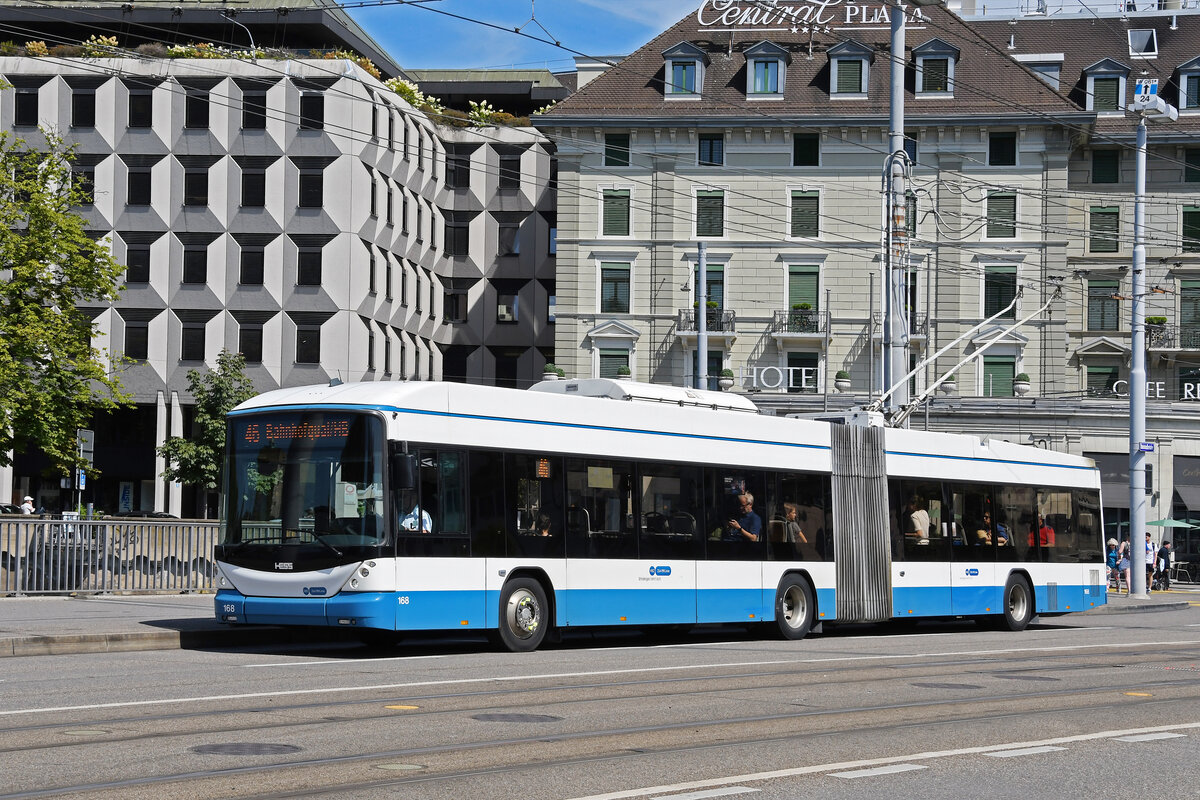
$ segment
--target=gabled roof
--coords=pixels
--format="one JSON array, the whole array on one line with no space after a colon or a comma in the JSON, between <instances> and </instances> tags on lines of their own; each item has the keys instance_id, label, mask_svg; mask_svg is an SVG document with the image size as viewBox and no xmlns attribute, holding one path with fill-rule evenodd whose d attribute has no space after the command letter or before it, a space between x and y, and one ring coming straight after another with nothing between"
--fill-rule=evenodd
<instances>
[{"instance_id":1,"label":"gabled roof","mask_svg":"<svg viewBox=\"0 0 1200 800\"><path fill-rule=\"evenodd\" d=\"M701 60L706 66L710 61L708 53L699 47L689 42L683 41L663 51L662 55L664 59L691 58Z\"/></svg>"},{"instance_id":2,"label":"gabled roof","mask_svg":"<svg viewBox=\"0 0 1200 800\"><path fill-rule=\"evenodd\" d=\"M959 48L939 38L935 37L917 46L912 48L912 55L917 56L941 55L952 56L958 58L961 52Z\"/></svg>"},{"instance_id":3,"label":"gabled roof","mask_svg":"<svg viewBox=\"0 0 1200 800\"><path fill-rule=\"evenodd\" d=\"M1130 73L1130 67L1112 58L1105 58L1084 68L1083 71L1086 74L1120 72L1126 74Z\"/></svg>"},{"instance_id":4,"label":"gabled roof","mask_svg":"<svg viewBox=\"0 0 1200 800\"><path fill-rule=\"evenodd\" d=\"M768 40L764 40L746 49L743 54L747 59L764 57L781 59L790 64L793 59L789 50Z\"/></svg>"},{"instance_id":5,"label":"gabled roof","mask_svg":"<svg viewBox=\"0 0 1200 800\"><path fill-rule=\"evenodd\" d=\"M889 42L888 7L881 4L864 6L862 24L844 24L843 9L818 11L819 5L773 4L750 15L746 2L736 20L718 10L726 5L709 1L536 120L539 128L578 122L620 124L621 120L719 119L764 121L763 113L750 107L746 95L747 50L765 41L792 54L782 97L771 104L769 117L792 121L850 118L872 125L887 119L889 107L888 52ZM935 46L959 50L962 55L954 74L958 90L953 97L923 98L915 103L913 80L905 82L911 103L905 111L910 125L972 117L1011 121L1019 119L1033 124L1054 122L1057 115L1070 114L1077 122L1091 117L1018 63L1003 49L986 46L972 28L946 9L928 8L915 12L911 6L906 43L914 48L936 40ZM684 104L664 95L664 52L686 42L710 58L699 96ZM867 97L853 100L831 100L829 54L879 54L872 65ZM784 17L792 13L808 15L808 22ZM831 15L828 24L819 16Z\"/></svg>"}]
</instances>

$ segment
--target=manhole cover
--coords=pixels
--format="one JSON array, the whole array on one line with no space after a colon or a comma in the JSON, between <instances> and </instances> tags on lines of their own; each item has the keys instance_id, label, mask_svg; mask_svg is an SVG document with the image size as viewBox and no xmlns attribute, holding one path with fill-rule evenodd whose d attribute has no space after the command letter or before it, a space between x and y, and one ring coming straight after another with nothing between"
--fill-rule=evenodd
<instances>
[{"instance_id":1,"label":"manhole cover","mask_svg":"<svg viewBox=\"0 0 1200 800\"><path fill-rule=\"evenodd\" d=\"M276 755L297 752L303 748L293 745L261 743L228 743L222 744L202 745L190 748L191 751L200 754L239 755Z\"/></svg>"},{"instance_id":2,"label":"manhole cover","mask_svg":"<svg viewBox=\"0 0 1200 800\"><path fill-rule=\"evenodd\" d=\"M546 715L511 713L494 713L475 715L472 718L479 721L498 722L513 722L542 723L560 721L562 718Z\"/></svg>"}]
</instances>

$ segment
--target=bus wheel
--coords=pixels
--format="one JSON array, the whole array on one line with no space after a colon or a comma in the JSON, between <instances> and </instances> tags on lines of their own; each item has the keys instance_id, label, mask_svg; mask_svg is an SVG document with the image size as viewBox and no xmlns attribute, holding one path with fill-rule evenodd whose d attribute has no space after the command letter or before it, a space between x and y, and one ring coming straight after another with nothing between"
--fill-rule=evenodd
<instances>
[{"instance_id":1,"label":"bus wheel","mask_svg":"<svg viewBox=\"0 0 1200 800\"><path fill-rule=\"evenodd\" d=\"M793 640L802 639L808 634L812 626L815 613L815 604L810 587L804 579L797 576L786 576L780 584L775 601L775 612L777 627L783 638Z\"/></svg>"},{"instance_id":2,"label":"bus wheel","mask_svg":"<svg viewBox=\"0 0 1200 800\"><path fill-rule=\"evenodd\" d=\"M1007 580L1003 597L1004 619L1003 626L1012 631L1020 631L1026 628L1032 618L1034 609L1032 592L1027 581L1019 575L1012 575Z\"/></svg>"},{"instance_id":3,"label":"bus wheel","mask_svg":"<svg viewBox=\"0 0 1200 800\"><path fill-rule=\"evenodd\" d=\"M514 652L527 652L536 650L545 637L549 626L548 617L548 605L545 593L540 583L530 578L518 578L506 583L501 593L499 628L500 637L505 647Z\"/></svg>"}]
</instances>

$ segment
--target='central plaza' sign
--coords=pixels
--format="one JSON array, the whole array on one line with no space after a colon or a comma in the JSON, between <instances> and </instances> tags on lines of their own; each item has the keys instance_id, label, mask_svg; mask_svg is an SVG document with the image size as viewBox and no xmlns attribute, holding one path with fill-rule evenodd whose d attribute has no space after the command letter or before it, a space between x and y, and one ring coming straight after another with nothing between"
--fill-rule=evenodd
<instances>
[{"instance_id":1,"label":"'central plaza' sign","mask_svg":"<svg viewBox=\"0 0 1200 800\"><path fill-rule=\"evenodd\" d=\"M869 4L847 0L740 0L705 0L697 11L697 20L702 28L717 31L760 32L789 30L793 33L808 33L810 28L855 27L867 25L890 25L890 7L882 4ZM921 23L929 21L918 6L905 8L906 23Z\"/></svg>"}]
</instances>

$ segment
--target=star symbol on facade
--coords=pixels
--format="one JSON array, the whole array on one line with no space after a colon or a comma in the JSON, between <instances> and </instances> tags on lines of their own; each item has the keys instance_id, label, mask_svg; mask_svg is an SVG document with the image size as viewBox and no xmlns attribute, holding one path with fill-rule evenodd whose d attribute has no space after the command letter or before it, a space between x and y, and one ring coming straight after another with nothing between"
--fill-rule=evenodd
<instances>
[{"instance_id":1,"label":"star symbol on facade","mask_svg":"<svg viewBox=\"0 0 1200 800\"><path fill-rule=\"evenodd\" d=\"M791 33L795 34L799 32L799 30L797 26L793 25L791 28Z\"/></svg>"},{"instance_id":2,"label":"star symbol on facade","mask_svg":"<svg viewBox=\"0 0 1200 800\"><path fill-rule=\"evenodd\" d=\"M805 26L802 28L802 32L804 33L808 33L810 29L809 30L809 26Z\"/></svg>"}]
</instances>

